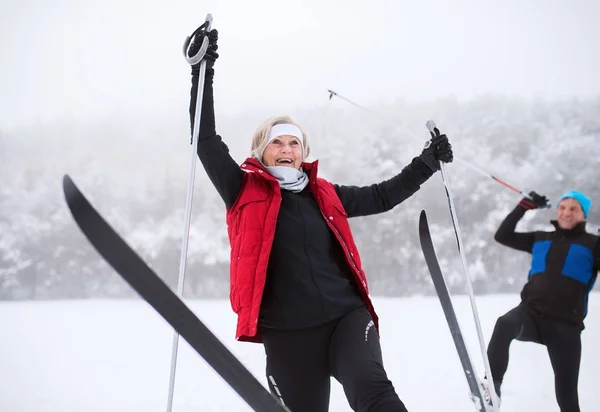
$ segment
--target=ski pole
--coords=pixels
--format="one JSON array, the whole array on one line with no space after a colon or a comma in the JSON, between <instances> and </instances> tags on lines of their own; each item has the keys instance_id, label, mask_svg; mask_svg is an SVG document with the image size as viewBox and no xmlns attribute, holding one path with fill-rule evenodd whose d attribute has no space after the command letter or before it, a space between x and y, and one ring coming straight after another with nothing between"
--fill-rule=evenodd
<instances>
[{"instance_id":1,"label":"ski pole","mask_svg":"<svg viewBox=\"0 0 600 412\"><path fill-rule=\"evenodd\" d=\"M179 266L179 273L177 291L177 296L183 299L183 291L185 278L186 264L188 249L189 234L191 223L192 204L197 160L197 150L203 94L205 73L206 69L206 62L203 58L208 48L209 40L206 34L199 50L194 56L189 56L189 50L192 39L199 33L204 32L205 34L211 30L212 22L212 14L207 14L205 21L192 35L187 37L183 46L183 51L186 61L192 66L200 62L199 79L197 94L194 125L192 137L192 150L186 200L183 237ZM179 334L174 330L172 347L167 412L172 412L175 379L178 349Z\"/></svg>"},{"instance_id":2,"label":"ski pole","mask_svg":"<svg viewBox=\"0 0 600 412\"><path fill-rule=\"evenodd\" d=\"M522 196L531 200L532 200L532 196L513 186L490 173L473 163L465 160L459 157L455 156L454 158L459 161L465 165L478 172L482 175L490 178L495 181L512 190L518 193ZM552 207L550 202L546 202L546 208L550 208Z\"/></svg>"},{"instance_id":3,"label":"ski pole","mask_svg":"<svg viewBox=\"0 0 600 412\"><path fill-rule=\"evenodd\" d=\"M328 89L329 94L330 92L329 99L330 101L334 95L341 99L369 113L374 116L379 117L380 117L378 114L372 111L365 107L360 105L345 97L340 95L334 91L330 89Z\"/></svg>"},{"instance_id":4,"label":"ski pole","mask_svg":"<svg viewBox=\"0 0 600 412\"><path fill-rule=\"evenodd\" d=\"M530 195L488 172L479 166L458 156L455 155L454 158L482 175L491 179L518 193L522 196L531 200L533 199ZM330 89L328 89L329 94L329 101L335 96L372 115L385 124L391 124L390 120L384 118L378 114L359 104L345 97ZM403 127L402 126L401 131L413 137L420 138ZM547 203L547 208L551 207L551 203Z\"/></svg>"},{"instance_id":5,"label":"ski pole","mask_svg":"<svg viewBox=\"0 0 600 412\"><path fill-rule=\"evenodd\" d=\"M458 219L456 213L449 181L445 168L444 162L440 161L440 170L448 201L450 213L456 237L458 248L462 263L464 278L466 283L471 305L484 364L486 375L493 385L493 379L489 362L486 351L486 347L484 339L477 307L475 300L474 292L472 286L472 281L468 272L467 266ZM494 412L499 412L497 395L494 389L490 390ZM435 136L437 127L433 120L428 120L426 126L432 135Z\"/></svg>"}]
</instances>

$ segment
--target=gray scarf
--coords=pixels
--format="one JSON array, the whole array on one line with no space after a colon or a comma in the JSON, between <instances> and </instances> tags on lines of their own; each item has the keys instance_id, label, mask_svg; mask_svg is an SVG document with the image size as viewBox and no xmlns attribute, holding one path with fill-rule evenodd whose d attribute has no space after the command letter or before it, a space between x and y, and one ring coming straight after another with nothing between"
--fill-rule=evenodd
<instances>
[{"instance_id":1,"label":"gray scarf","mask_svg":"<svg viewBox=\"0 0 600 412\"><path fill-rule=\"evenodd\" d=\"M287 190L297 193L301 192L309 183L309 178L302 168L296 169L292 167L282 166L265 166L269 173L278 180L281 188Z\"/></svg>"}]
</instances>

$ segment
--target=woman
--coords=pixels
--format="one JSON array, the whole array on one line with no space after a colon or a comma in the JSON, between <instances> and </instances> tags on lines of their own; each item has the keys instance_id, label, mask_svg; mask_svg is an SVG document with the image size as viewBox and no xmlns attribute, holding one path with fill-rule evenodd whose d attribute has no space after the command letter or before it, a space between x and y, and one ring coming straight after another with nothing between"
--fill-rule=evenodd
<instances>
[{"instance_id":1,"label":"woman","mask_svg":"<svg viewBox=\"0 0 600 412\"><path fill-rule=\"evenodd\" d=\"M305 132L288 116L270 118L259 126L252 139L251 156L240 165L233 160L215 128L213 97L214 62L217 57L217 32L209 32L210 46L206 55L207 67L204 86L198 147L198 155L208 175L224 202L231 249L230 278L230 298L232 307L238 316L236 340L263 343L266 355L266 374L270 390L293 412L327 412L329 403L331 375L342 384L350 406L356 411L389 412L407 411L384 370L379 340L377 318L370 299L367 282L347 218L385 212L412 195L439 167L439 161L452 162L452 150L446 136L437 134L420 155L398 175L384 182L365 187L335 185L318 177L317 162L304 162L311 149ZM193 66L190 108L191 123L193 128L199 68ZM201 44L201 36L194 45Z\"/></svg>"}]
</instances>

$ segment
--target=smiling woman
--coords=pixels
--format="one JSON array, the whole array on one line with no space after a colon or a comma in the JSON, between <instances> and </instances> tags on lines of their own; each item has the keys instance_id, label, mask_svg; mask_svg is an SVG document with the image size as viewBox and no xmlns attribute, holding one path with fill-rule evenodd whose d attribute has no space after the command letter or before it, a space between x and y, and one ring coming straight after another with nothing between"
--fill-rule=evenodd
<instances>
[{"instance_id":1,"label":"smiling woman","mask_svg":"<svg viewBox=\"0 0 600 412\"><path fill-rule=\"evenodd\" d=\"M289 116L278 116L266 120L257 130L253 138L251 154L254 158L260 159L265 166L292 166L298 170L302 162L310 153L310 147L305 133L300 126L295 123Z\"/></svg>"},{"instance_id":2,"label":"smiling woman","mask_svg":"<svg viewBox=\"0 0 600 412\"><path fill-rule=\"evenodd\" d=\"M354 411L407 412L384 368L379 338L379 324L369 293L367 281L348 221L352 217L370 215L388 211L415 193L440 167L440 161L449 162L454 158L447 137L436 132L420 154L397 175L383 182L364 187L336 185L318 177L318 162L305 162L311 150L306 134L289 116L271 117L259 126L253 136L250 156L240 166L232 159L228 148L216 132L213 95L214 62L217 57L217 32L213 30L204 37L196 37L190 51L193 56L204 38L209 38L198 139L198 155L211 181L225 203L227 226L231 249L230 264L230 304L238 316L236 340L263 343L266 355L267 378L271 391L294 412L326 412L329 408L331 375L341 382L351 407ZM193 65L190 109L191 130L193 134L200 69Z\"/></svg>"}]
</instances>

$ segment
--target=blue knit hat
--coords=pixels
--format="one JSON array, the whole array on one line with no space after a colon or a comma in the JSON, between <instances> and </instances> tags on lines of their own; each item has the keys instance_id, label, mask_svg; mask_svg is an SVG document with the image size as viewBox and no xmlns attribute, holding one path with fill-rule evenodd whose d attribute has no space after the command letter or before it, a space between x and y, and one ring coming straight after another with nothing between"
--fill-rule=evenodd
<instances>
[{"instance_id":1,"label":"blue knit hat","mask_svg":"<svg viewBox=\"0 0 600 412\"><path fill-rule=\"evenodd\" d=\"M567 198L572 198L576 200L580 203L585 216L587 218L592 203L591 199L582 193L578 191L571 190L567 192L560 197L559 202Z\"/></svg>"}]
</instances>

